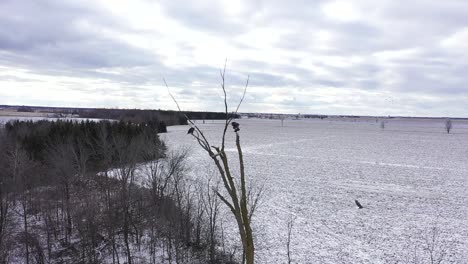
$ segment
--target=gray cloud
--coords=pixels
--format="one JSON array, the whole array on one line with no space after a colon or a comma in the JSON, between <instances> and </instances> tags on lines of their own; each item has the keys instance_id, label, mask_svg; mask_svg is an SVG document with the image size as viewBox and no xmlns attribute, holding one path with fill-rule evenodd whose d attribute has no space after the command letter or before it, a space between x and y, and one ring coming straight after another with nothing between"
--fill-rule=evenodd
<instances>
[{"instance_id":1,"label":"gray cloud","mask_svg":"<svg viewBox=\"0 0 468 264\"><path fill-rule=\"evenodd\" d=\"M461 0L443 1L426 1L418 0L409 2L385 0L377 2L368 0L341 1L203 1L188 4L184 1L136 1L126 6L100 1L4 0L0 4L0 103L24 104L23 97L7 92L5 87L18 87L24 94L28 91L45 91L47 86L58 93L69 91L87 99L65 100L68 104L84 106L94 93L97 98L88 106L105 106L174 108L162 81L163 76L186 107L201 110L221 110L219 86L219 70L226 56L229 60L226 80L231 92L230 99L233 103L241 92L247 76L250 75L250 88L243 110L302 112L322 111L327 113L372 114L467 115L464 101L468 96L468 61L467 43L468 39L468 2ZM381 98L389 95L400 103L392 109L379 105ZM38 93L28 104L63 104L48 98L43 100ZM101 96L107 93L114 95L106 99ZM327 5L334 2L338 3L327 9Z\"/></svg>"}]
</instances>

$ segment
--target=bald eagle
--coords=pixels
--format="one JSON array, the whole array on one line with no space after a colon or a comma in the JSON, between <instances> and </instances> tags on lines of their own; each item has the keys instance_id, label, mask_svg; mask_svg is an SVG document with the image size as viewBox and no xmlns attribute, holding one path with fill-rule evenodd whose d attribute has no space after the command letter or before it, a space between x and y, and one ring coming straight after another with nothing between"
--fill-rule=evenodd
<instances>
[{"instance_id":1,"label":"bald eagle","mask_svg":"<svg viewBox=\"0 0 468 264\"><path fill-rule=\"evenodd\" d=\"M195 129L194 127L190 127L187 133L188 134L193 134L193 133Z\"/></svg>"},{"instance_id":2,"label":"bald eagle","mask_svg":"<svg viewBox=\"0 0 468 264\"><path fill-rule=\"evenodd\" d=\"M364 207L360 204L358 200L355 200L355 202L359 209L363 209Z\"/></svg>"},{"instance_id":3,"label":"bald eagle","mask_svg":"<svg viewBox=\"0 0 468 264\"><path fill-rule=\"evenodd\" d=\"M236 122L232 122L231 124L235 132L238 132L240 130L239 126L240 124Z\"/></svg>"}]
</instances>

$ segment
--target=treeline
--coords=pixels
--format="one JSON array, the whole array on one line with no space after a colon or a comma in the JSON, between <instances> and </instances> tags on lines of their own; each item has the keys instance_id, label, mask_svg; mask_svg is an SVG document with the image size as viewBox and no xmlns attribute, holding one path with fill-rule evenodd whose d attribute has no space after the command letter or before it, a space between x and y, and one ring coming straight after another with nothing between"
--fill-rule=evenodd
<instances>
[{"instance_id":1,"label":"treeline","mask_svg":"<svg viewBox=\"0 0 468 264\"><path fill-rule=\"evenodd\" d=\"M157 136L157 127L126 122L102 122L44 121L34 122L14 121L6 124L0 131L0 263L180 263L223 263L228 261L227 254L219 250L220 238L217 221L219 204L212 186L199 186L186 180L185 152L167 153L164 145Z\"/></svg>"},{"instance_id":2,"label":"treeline","mask_svg":"<svg viewBox=\"0 0 468 264\"><path fill-rule=\"evenodd\" d=\"M119 164L118 148L123 145L138 141L144 142L141 146L149 146L145 148L140 148L141 154L137 156L139 162L147 161L161 157L164 153L164 146L160 141L157 135L161 129L157 123L152 123L134 124L122 121L118 122L105 121L95 122L87 120L79 122L68 120L63 120L51 121L42 120L40 121L12 121L5 124L6 135L10 140L18 142L34 161L42 162L46 166L47 158L51 152L63 146L67 146L74 151L74 155L80 156L86 156L86 161L88 169L93 172L101 171ZM109 159L107 163L101 162L105 159Z\"/></svg>"},{"instance_id":3,"label":"treeline","mask_svg":"<svg viewBox=\"0 0 468 264\"><path fill-rule=\"evenodd\" d=\"M302 116L305 118L318 118L323 119L329 117L326 115L318 115L306 114Z\"/></svg>"},{"instance_id":4,"label":"treeline","mask_svg":"<svg viewBox=\"0 0 468 264\"><path fill-rule=\"evenodd\" d=\"M203 112L185 111L181 112L177 111L155 110L124 109L89 109L83 110L77 109L73 111L83 118L89 118L110 119L119 120L127 122L139 123L160 121L168 126L177 125L186 125L187 121L186 116L193 120L203 120L207 119L212 120L225 120L227 114L219 112ZM233 114L238 118L238 114Z\"/></svg>"},{"instance_id":5,"label":"treeline","mask_svg":"<svg viewBox=\"0 0 468 264\"><path fill-rule=\"evenodd\" d=\"M0 108L14 109L19 112L33 112L52 113L59 117L71 116L76 117L96 119L108 119L120 121L129 122L140 124L147 123L157 124L161 132L166 132L166 126L181 125L186 125L187 121L186 116L193 120L225 120L226 116L225 112L208 112L186 111L156 110L126 109L98 108L77 108L55 107L23 106L0 106ZM228 114L235 118L239 118L239 114Z\"/></svg>"}]
</instances>

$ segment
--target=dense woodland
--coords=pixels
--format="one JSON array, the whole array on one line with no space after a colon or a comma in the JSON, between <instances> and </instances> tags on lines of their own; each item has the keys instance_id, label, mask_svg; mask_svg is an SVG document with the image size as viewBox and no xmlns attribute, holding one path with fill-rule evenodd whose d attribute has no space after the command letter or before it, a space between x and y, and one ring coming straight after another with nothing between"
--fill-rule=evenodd
<instances>
[{"instance_id":1,"label":"dense woodland","mask_svg":"<svg viewBox=\"0 0 468 264\"><path fill-rule=\"evenodd\" d=\"M98 108L73 108L51 107L25 106L14 106L0 105L0 109L4 108L14 110L18 112L36 112L57 114L58 116L65 115L73 115L83 118L108 119L136 123L157 123L161 130L160 132L165 132L165 126L180 125L187 125L187 117L193 120L226 120L226 113L222 112L211 112L189 111L154 110L128 109ZM239 118L238 114L230 113L229 117Z\"/></svg>"},{"instance_id":2,"label":"dense woodland","mask_svg":"<svg viewBox=\"0 0 468 264\"><path fill-rule=\"evenodd\" d=\"M100 122L48 121L16 121L5 124L0 130L0 263L203 263L229 263L228 253L221 247L222 238L218 221L220 204L211 185L196 184L187 180L185 161L187 151L168 152L157 136L159 122L139 123L104 121Z\"/></svg>"},{"instance_id":3,"label":"dense woodland","mask_svg":"<svg viewBox=\"0 0 468 264\"><path fill-rule=\"evenodd\" d=\"M226 114L219 112L201 112L187 111L183 112L177 111L153 110L125 109L91 109L89 110L77 110L76 112L80 117L87 118L113 119L128 122L138 123L149 122L157 120L169 126L174 125L186 125L187 121L186 116L192 120L203 120L207 119L214 120L226 120ZM237 113L235 116L238 117Z\"/></svg>"}]
</instances>

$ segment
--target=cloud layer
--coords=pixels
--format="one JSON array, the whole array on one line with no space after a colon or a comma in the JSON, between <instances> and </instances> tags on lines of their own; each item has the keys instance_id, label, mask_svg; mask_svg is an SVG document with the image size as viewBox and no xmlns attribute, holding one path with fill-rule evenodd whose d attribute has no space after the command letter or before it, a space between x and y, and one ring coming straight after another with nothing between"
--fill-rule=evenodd
<instances>
[{"instance_id":1,"label":"cloud layer","mask_svg":"<svg viewBox=\"0 0 468 264\"><path fill-rule=\"evenodd\" d=\"M395 1L390 0L316 1L295 0L285 1L222 1L138 0L134 1L2 0L0 4L0 104L21 104L63 106L152 108L175 109L161 78L165 77L183 109L217 111L222 110L219 70L228 58L226 79L232 105L240 97L246 78L250 75L248 94L241 111L300 113L441 116L467 116L468 78L468 2L464 0L439 1L435 0Z\"/></svg>"}]
</instances>

